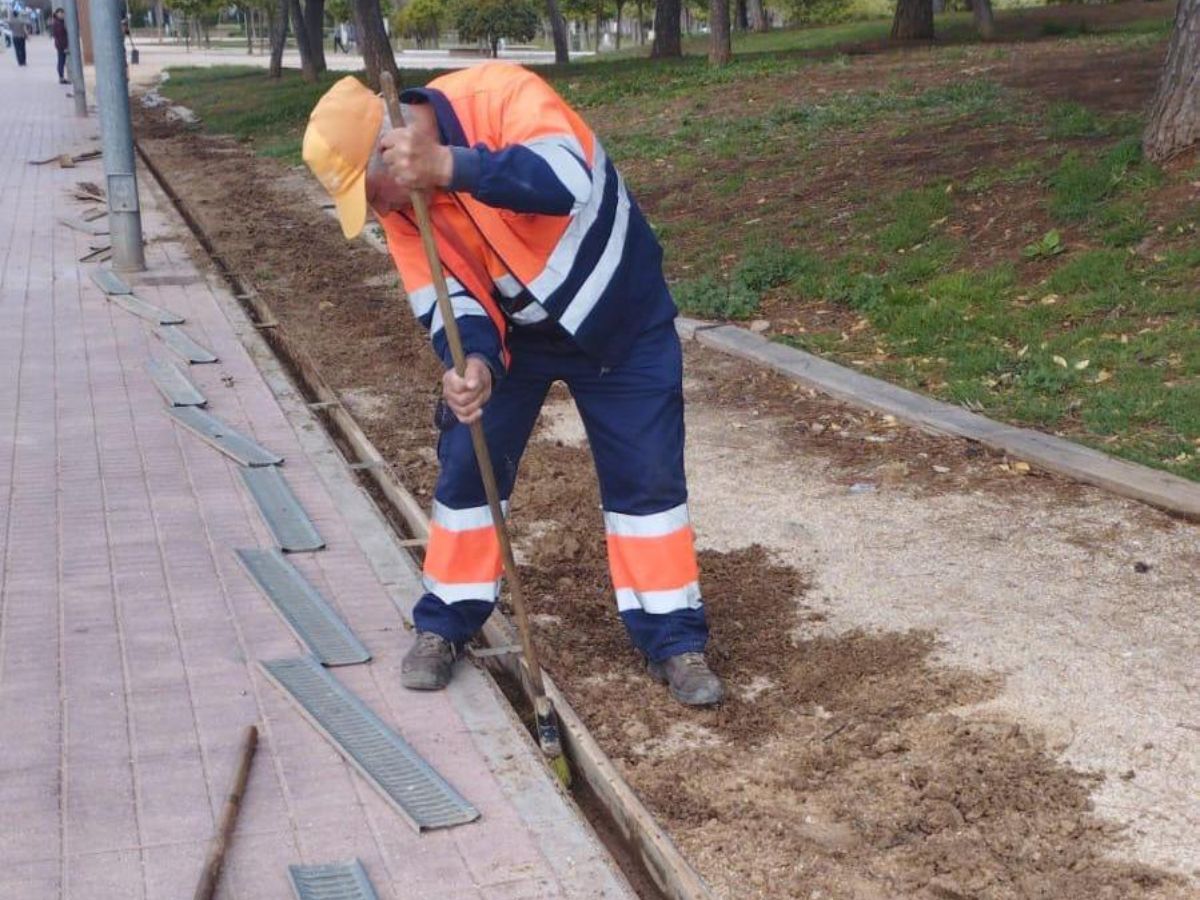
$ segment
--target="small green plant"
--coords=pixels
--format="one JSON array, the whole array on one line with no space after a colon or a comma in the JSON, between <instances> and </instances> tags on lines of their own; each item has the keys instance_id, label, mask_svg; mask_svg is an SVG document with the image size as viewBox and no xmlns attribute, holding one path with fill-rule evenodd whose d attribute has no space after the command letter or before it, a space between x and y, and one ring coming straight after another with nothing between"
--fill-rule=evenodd
<instances>
[{"instance_id":1,"label":"small green plant","mask_svg":"<svg viewBox=\"0 0 1200 900\"><path fill-rule=\"evenodd\" d=\"M820 262L810 254L773 245L769 245L752 251L746 255L733 272L732 278L757 294L788 283L820 268Z\"/></svg>"},{"instance_id":2,"label":"small green plant","mask_svg":"<svg viewBox=\"0 0 1200 900\"><path fill-rule=\"evenodd\" d=\"M1107 129L1098 116L1090 109L1074 102L1062 102L1050 106L1047 115L1047 133L1051 138L1060 139L1091 137L1107 133Z\"/></svg>"},{"instance_id":3,"label":"small green plant","mask_svg":"<svg viewBox=\"0 0 1200 900\"><path fill-rule=\"evenodd\" d=\"M1050 258L1065 252L1066 248L1058 230L1052 229L1044 234L1040 239L1024 247L1022 251L1022 256L1028 259L1041 259Z\"/></svg>"},{"instance_id":4,"label":"small green plant","mask_svg":"<svg viewBox=\"0 0 1200 900\"><path fill-rule=\"evenodd\" d=\"M1049 37L1077 37L1091 33L1092 29L1087 20L1081 19L1074 22L1058 22L1050 21L1042 24L1042 34Z\"/></svg>"},{"instance_id":5,"label":"small green plant","mask_svg":"<svg viewBox=\"0 0 1200 900\"><path fill-rule=\"evenodd\" d=\"M729 319L747 319L759 310L761 296L738 279L723 280L712 276L704 276L697 279L686 281L675 286L673 292L677 304L684 312L704 318Z\"/></svg>"},{"instance_id":6,"label":"small green plant","mask_svg":"<svg viewBox=\"0 0 1200 900\"><path fill-rule=\"evenodd\" d=\"M1070 221L1085 219L1094 213L1099 205L1115 193L1119 187L1139 189L1153 184L1162 177L1156 168L1146 165L1143 161L1140 141L1136 138L1126 138L1115 145L1098 159L1084 156L1074 151L1067 154L1051 177L1052 196L1050 200L1050 211L1059 219Z\"/></svg>"},{"instance_id":7,"label":"small green plant","mask_svg":"<svg viewBox=\"0 0 1200 900\"><path fill-rule=\"evenodd\" d=\"M924 241L937 223L948 215L953 205L951 196L946 187L936 186L930 188L904 191L894 197L888 205L892 220L879 234L880 248L886 251L896 251L910 248Z\"/></svg>"},{"instance_id":8,"label":"small green plant","mask_svg":"<svg viewBox=\"0 0 1200 900\"><path fill-rule=\"evenodd\" d=\"M1104 205L1097 217L1097 224L1100 230L1101 239L1107 247L1127 247L1135 244L1148 234L1151 226L1147 219L1144 206L1134 203L1114 202Z\"/></svg>"}]
</instances>

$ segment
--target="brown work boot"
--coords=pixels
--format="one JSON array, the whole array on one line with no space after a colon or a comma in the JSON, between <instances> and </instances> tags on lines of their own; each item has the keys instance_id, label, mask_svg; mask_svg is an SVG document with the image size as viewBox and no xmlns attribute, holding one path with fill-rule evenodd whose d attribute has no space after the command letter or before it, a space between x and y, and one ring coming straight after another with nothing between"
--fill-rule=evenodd
<instances>
[{"instance_id":1,"label":"brown work boot","mask_svg":"<svg viewBox=\"0 0 1200 900\"><path fill-rule=\"evenodd\" d=\"M453 646L443 638L431 632L417 632L416 640L413 646L403 657L401 669L401 682L404 687L413 690L431 691L444 689L451 679L453 663L456 655Z\"/></svg>"},{"instance_id":2,"label":"brown work boot","mask_svg":"<svg viewBox=\"0 0 1200 900\"><path fill-rule=\"evenodd\" d=\"M686 652L659 662L648 662L647 670L651 677L662 683L668 684L673 697L683 704L691 706L708 706L720 703L724 695L723 685L719 677L711 671L701 652Z\"/></svg>"}]
</instances>

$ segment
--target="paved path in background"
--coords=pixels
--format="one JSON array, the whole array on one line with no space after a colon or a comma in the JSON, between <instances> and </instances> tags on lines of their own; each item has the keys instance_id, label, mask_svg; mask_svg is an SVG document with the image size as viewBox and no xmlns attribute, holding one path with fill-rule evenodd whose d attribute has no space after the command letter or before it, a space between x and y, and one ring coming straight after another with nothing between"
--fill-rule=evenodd
<instances>
[{"instance_id":1,"label":"paved path in background","mask_svg":"<svg viewBox=\"0 0 1200 900\"><path fill-rule=\"evenodd\" d=\"M164 68L171 66L252 66L267 68L270 55L259 53L247 54L244 47L219 47L189 50L182 45L169 42L159 44L153 40L138 39L139 64L130 68L130 78L139 83L152 83ZM396 54L397 64L403 69L452 69L465 68L487 61L486 57L457 55L432 50L428 51L405 51ZM356 53L346 54L326 50L327 67L333 71L354 72L363 69L363 59ZM553 52L545 51L501 52L501 59L529 66L554 64ZM300 70L300 60L297 51L289 50L284 54L284 68ZM571 52L572 59L577 60L593 56L591 52Z\"/></svg>"},{"instance_id":2,"label":"paved path in background","mask_svg":"<svg viewBox=\"0 0 1200 900\"><path fill-rule=\"evenodd\" d=\"M55 81L49 40L34 39L27 69L0 54L0 92L7 99L0 137L0 707L0 898L162 898L190 896L232 772L239 733L256 721L263 735L220 894L224 898L286 898L286 865L362 858L381 897L455 898L625 897L631 893L589 831L557 789L490 682L467 664L446 694L416 695L398 689L399 658L410 639L399 612L416 601L418 581L387 529L227 293L198 274L187 259L184 228L144 175L140 182L150 270L134 282L141 297L187 316L186 331L221 357L219 364L190 368L213 413L286 457L285 475L329 544L325 551L292 557L376 655L371 664L337 669L336 676L401 733L483 812L480 822L419 837L260 674L255 661L301 653L297 640L237 564L233 549L271 544L233 462L173 425L143 366L148 358L170 356L145 323L106 301L77 260L95 239L57 223L83 211L69 191L79 179L104 184L98 161L67 170L26 161L96 145L97 122L71 118L72 105Z\"/></svg>"}]
</instances>

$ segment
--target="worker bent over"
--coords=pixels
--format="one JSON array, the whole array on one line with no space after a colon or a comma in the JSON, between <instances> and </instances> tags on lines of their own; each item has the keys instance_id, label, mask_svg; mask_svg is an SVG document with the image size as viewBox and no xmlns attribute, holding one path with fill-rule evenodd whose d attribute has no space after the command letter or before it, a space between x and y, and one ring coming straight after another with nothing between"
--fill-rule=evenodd
<instances>
[{"instance_id":1,"label":"worker bent over","mask_svg":"<svg viewBox=\"0 0 1200 900\"><path fill-rule=\"evenodd\" d=\"M370 206L384 230L412 309L444 363L443 398L448 409L438 450L440 466L423 574L425 592L413 610L418 639L403 661L402 682L409 689L441 689L448 683L455 654L483 625L498 597L503 563L467 425L481 417L503 500L511 494L518 464L551 384L565 381L578 406L597 468L603 504L610 571L621 618L651 671L684 704L719 703L723 688L702 657L708 634L686 500L681 348L672 322L677 314L662 273L660 245L601 144L584 122L541 78L514 64L488 63L443 76L402 96L408 128L392 128L383 100L349 76L335 84L313 109L304 141L304 159L333 198L347 238L360 233ZM462 378L454 372L431 275L408 200L413 189L429 190L434 232L468 362Z\"/></svg>"}]
</instances>

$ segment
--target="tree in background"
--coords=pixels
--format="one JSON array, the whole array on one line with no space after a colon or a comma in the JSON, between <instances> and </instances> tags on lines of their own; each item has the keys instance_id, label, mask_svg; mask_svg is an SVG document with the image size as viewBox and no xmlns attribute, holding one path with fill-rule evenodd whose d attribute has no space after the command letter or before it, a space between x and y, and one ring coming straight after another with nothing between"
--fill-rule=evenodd
<instances>
[{"instance_id":1,"label":"tree in background","mask_svg":"<svg viewBox=\"0 0 1200 900\"><path fill-rule=\"evenodd\" d=\"M325 57L324 38L325 0L304 0L303 14L310 57L314 71L319 74L328 70Z\"/></svg>"},{"instance_id":2,"label":"tree in background","mask_svg":"<svg viewBox=\"0 0 1200 900\"><path fill-rule=\"evenodd\" d=\"M353 0L353 9L359 44L363 59L368 83L373 90L380 90L379 76L382 71L390 71L399 84L399 75L394 55L384 24L379 0Z\"/></svg>"},{"instance_id":3,"label":"tree in background","mask_svg":"<svg viewBox=\"0 0 1200 900\"><path fill-rule=\"evenodd\" d=\"M978 33L983 40L991 40L995 35L995 29L994 18L991 0L972 0L972 9L973 17Z\"/></svg>"},{"instance_id":4,"label":"tree in background","mask_svg":"<svg viewBox=\"0 0 1200 900\"><path fill-rule=\"evenodd\" d=\"M896 11L890 37L895 40L932 40L934 36L934 20L932 0L898 0Z\"/></svg>"},{"instance_id":5,"label":"tree in background","mask_svg":"<svg viewBox=\"0 0 1200 900\"><path fill-rule=\"evenodd\" d=\"M449 15L446 0L410 0L407 4L392 14L391 23L394 32L415 41L418 48L429 46L437 47L443 23Z\"/></svg>"},{"instance_id":6,"label":"tree in background","mask_svg":"<svg viewBox=\"0 0 1200 900\"><path fill-rule=\"evenodd\" d=\"M565 64L569 62L569 50L566 23L557 0L546 0L546 9L548 18L550 22L555 50L555 64Z\"/></svg>"},{"instance_id":7,"label":"tree in background","mask_svg":"<svg viewBox=\"0 0 1200 900\"><path fill-rule=\"evenodd\" d=\"M628 0L614 0L615 8L616 31L615 36L615 49L620 50L621 45L623 9Z\"/></svg>"},{"instance_id":8,"label":"tree in background","mask_svg":"<svg viewBox=\"0 0 1200 900\"><path fill-rule=\"evenodd\" d=\"M288 12L291 20L293 33L300 57L302 78L307 82L314 83L319 79L310 42L310 34L299 0L289 0Z\"/></svg>"},{"instance_id":9,"label":"tree in background","mask_svg":"<svg viewBox=\"0 0 1200 900\"><path fill-rule=\"evenodd\" d=\"M1164 161L1200 143L1200 0L1179 0L1176 12L1174 30L1143 136L1143 147L1147 158L1156 161Z\"/></svg>"},{"instance_id":10,"label":"tree in background","mask_svg":"<svg viewBox=\"0 0 1200 900\"><path fill-rule=\"evenodd\" d=\"M488 45L492 58L497 57L500 39L509 39L520 42L528 41L536 36L540 23L540 11L534 0L468 0L457 7L456 24L460 39L468 41L483 41Z\"/></svg>"},{"instance_id":11,"label":"tree in background","mask_svg":"<svg viewBox=\"0 0 1200 900\"><path fill-rule=\"evenodd\" d=\"M710 42L709 55L709 64L714 65L726 65L732 60L730 20L730 9L729 0L710 0L709 9Z\"/></svg>"},{"instance_id":12,"label":"tree in background","mask_svg":"<svg viewBox=\"0 0 1200 900\"><path fill-rule=\"evenodd\" d=\"M281 78L282 73L282 60L289 29L289 0L280 0L268 7L271 52L268 71L268 77L275 79Z\"/></svg>"},{"instance_id":13,"label":"tree in background","mask_svg":"<svg viewBox=\"0 0 1200 900\"><path fill-rule=\"evenodd\" d=\"M770 30L770 24L765 12L762 0L747 0L747 22L749 29L760 33L764 33Z\"/></svg>"},{"instance_id":14,"label":"tree in background","mask_svg":"<svg viewBox=\"0 0 1200 900\"><path fill-rule=\"evenodd\" d=\"M596 52L600 52L601 30L602 21L608 17L610 10L607 0L563 0L562 7L564 13L581 26L585 46L590 42Z\"/></svg>"},{"instance_id":15,"label":"tree in background","mask_svg":"<svg viewBox=\"0 0 1200 900\"><path fill-rule=\"evenodd\" d=\"M682 58L682 46L680 20L681 16L681 0L658 0L655 7L654 30L654 37L651 50L651 58Z\"/></svg>"}]
</instances>

